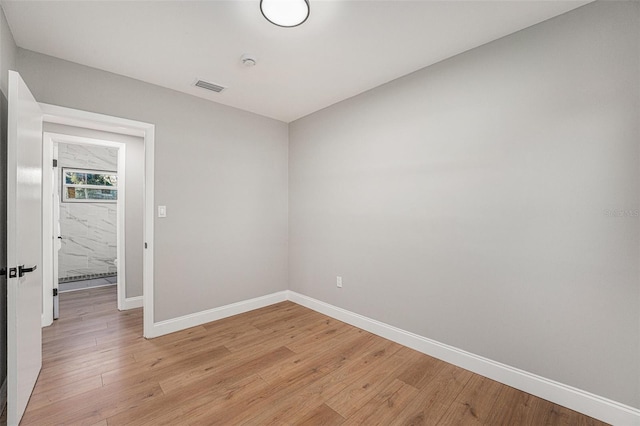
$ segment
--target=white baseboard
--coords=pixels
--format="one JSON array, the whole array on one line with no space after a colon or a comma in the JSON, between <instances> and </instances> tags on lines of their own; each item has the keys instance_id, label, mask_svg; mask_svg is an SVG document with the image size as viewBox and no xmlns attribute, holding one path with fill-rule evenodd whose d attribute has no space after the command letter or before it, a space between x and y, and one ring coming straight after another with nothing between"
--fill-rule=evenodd
<instances>
[{"instance_id":1,"label":"white baseboard","mask_svg":"<svg viewBox=\"0 0 640 426\"><path fill-rule=\"evenodd\" d=\"M124 302L121 310L126 310L143 307L143 296L135 296L137 297L126 298L125 297Z\"/></svg>"},{"instance_id":2,"label":"white baseboard","mask_svg":"<svg viewBox=\"0 0 640 426\"><path fill-rule=\"evenodd\" d=\"M276 293L227 305L212 309L172 319L159 322L153 324L151 334L145 337L150 338L157 337L185 329L221 319L264 307L287 300L287 291L282 291Z\"/></svg>"},{"instance_id":3,"label":"white baseboard","mask_svg":"<svg viewBox=\"0 0 640 426\"><path fill-rule=\"evenodd\" d=\"M375 320L326 303L292 291L287 290L268 295L156 323L152 327L152 333L147 338L157 337L288 300L431 356L552 402L614 425L640 426L640 410L582 390L497 362ZM138 301L132 302L142 305L142 298Z\"/></svg>"},{"instance_id":4,"label":"white baseboard","mask_svg":"<svg viewBox=\"0 0 640 426\"><path fill-rule=\"evenodd\" d=\"M292 291L287 291L287 299L301 305L408 347L507 385L611 424L628 426L640 424L640 410L546 378L470 353L465 351L403 330Z\"/></svg>"}]
</instances>

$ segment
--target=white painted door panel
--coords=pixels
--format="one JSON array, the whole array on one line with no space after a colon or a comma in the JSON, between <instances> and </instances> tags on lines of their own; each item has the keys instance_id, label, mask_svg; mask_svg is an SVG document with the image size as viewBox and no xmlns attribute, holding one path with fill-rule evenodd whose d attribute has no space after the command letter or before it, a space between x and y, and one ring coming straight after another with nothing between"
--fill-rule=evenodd
<instances>
[{"instance_id":1,"label":"white painted door panel","mask_svg":"<svg viewBox=\"0 0 640 426\"><path fill-rule=\"evenodd\" d=\"M9 426L17 425L22 417L42 365L42 341L41 326L42 302L42 113L38 104L18 73L9 70L8 127L7 230L7 259L9 268L40 266L39 268L22 276L9 277L7 293L8 316L7 321L7 340L8 344L7 369L7 422Z\"/></svg>"}]
</instances>

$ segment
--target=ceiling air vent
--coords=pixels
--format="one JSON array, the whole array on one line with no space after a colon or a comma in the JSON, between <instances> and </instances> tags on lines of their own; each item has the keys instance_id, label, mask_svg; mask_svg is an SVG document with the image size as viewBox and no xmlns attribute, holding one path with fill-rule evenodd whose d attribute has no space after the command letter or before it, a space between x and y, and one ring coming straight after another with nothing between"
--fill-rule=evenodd
<instances>
[{"instance_id":1,"label":"ceiling air vent","mask_svg":"<svg viewBox=\"0 0 640 426\"><path fill-rule=\"evenodd\" d=\"M196 87L198 87L218 93L222 92L225 88L225 87L216 84L201 80L197 80L195 84Z\"/></svg>"}]
</instances>

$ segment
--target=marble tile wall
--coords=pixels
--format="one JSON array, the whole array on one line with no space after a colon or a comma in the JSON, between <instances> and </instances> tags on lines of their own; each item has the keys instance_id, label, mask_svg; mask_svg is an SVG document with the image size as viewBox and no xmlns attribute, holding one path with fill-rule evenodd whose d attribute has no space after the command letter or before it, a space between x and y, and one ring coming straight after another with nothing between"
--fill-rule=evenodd
<instances>
[{"instance_id":1,"label":"marble tile wall","mask_svg":"<svg viewBox=\"0 0 640 426\"><path fill-rule=\"evenodd\" d=\"M59 255L59 277L64 278L94 274L116 273L116 266L114 262L116 258L116 203L68 203L62 202L60 206L60 226L62 238L62 245ZM117 150L112 148L59 143L58 162L60 174L63 167L68 167L99 170L110 170L115 171L117 167Z\"/></svg>"}]
</instances>

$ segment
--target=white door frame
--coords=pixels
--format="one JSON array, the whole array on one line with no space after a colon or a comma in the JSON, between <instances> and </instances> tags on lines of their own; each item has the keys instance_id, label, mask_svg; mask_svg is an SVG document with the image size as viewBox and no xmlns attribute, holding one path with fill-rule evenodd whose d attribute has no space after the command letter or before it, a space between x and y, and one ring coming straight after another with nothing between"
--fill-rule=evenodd
<instances>
[{"instance_id":1,"label":"white door frame","mask_svg":"<svg viewBox=\"0 0 640 426\"><path fill-rule=\"evenodd\" d=\"M116 220L117 272L118 277L117 288L117 304L119 311L133 308L135 304L126 300L126 264L125 260L126 246L125 242L126 180L126 144L122 142L117 142L49 132L43 132L43 166L44 170L42 186L43 190L43 312L42 326L52 325L53 319L53 293L55 277L53 276L54 268L53 263L57 232L53 219L54 205L53 201L55 193L60 189L53 187L53 175L45 170L51 170L55 143L71 144L107 147L117 149L118 155L117 175L118 179L118 196ZM58 168L55 173L59 173Z\"/></svg>"},{"instance_id":2,"label":"white door frame","mask_svg":"<svg viewBox=\"0 0 640 426\"><path fill-rule=\"evenodd\" d=\"M143 335L147 337L152 336L154 317L153 292L154 288L153 264L154 250L154 160L155 128L152 124L68 108L47 104L39 103L44 115L44 121L54 123L134 136L142 137L144 142L144 154L145 158L144 171L144 207L143 218L144 240L145 247L143 251L143 305L144 309L143 320Z\"/></svg>"}]
</instances>

